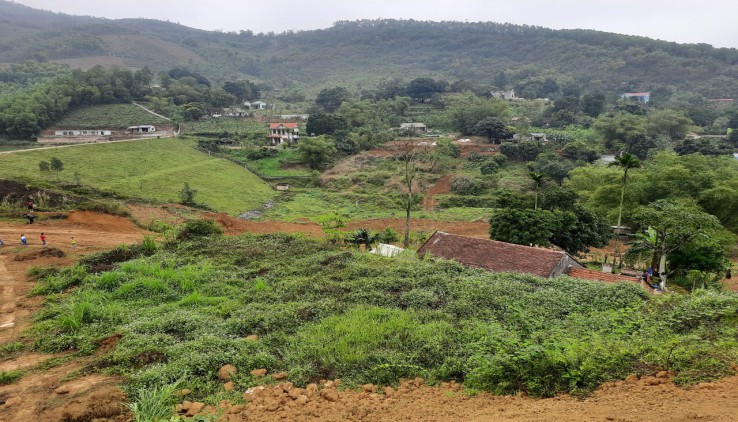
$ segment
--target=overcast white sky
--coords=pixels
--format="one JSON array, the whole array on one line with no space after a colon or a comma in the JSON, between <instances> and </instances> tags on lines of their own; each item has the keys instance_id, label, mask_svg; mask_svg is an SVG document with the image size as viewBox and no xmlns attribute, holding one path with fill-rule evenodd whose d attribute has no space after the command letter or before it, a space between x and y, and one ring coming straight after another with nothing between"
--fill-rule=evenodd
<instances>
[{"instance_id":1,"label":"overcast white sky","mask_svg":"<svg viewBox=\"0 0 738 422\"><path fill-rule=\"evenodd\" d=\"M557 29L568 28L592 29L625 34L646 36L652 38L683 43L706 43L719 47L738 47L738 1L733 0L457 0L20 0L14 2L41 9L78 15L88 15L113 19L142 17L166 20L201 29L230 31L249 30L257 32L316 29L329 28L335 21L382 18L428 20L487 21L534 25Z\"/></svg>"}]
</instances>

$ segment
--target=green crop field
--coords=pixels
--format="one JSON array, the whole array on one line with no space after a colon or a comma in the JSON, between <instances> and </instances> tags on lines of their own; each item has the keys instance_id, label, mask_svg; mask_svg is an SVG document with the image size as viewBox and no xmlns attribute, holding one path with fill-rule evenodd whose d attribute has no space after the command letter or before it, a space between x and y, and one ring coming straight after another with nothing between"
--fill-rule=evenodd
<instances>
[{"instance_id":1,"label":"green crop field","mask_svg":"<svg viewBox=\"0 0 738 422\"><path fill-rule=\"evenodd\" d=\"M230 135L236 134L245 136L250 139L258 139L266 142L267 128L267 123L254 121L254 120L243 118L222 117L220 118L205 119L198 121L187 122L182 125L183 133L193 135L200 133L221 133L226 132Z\"/></svg>"},{"instance_id":2,"label":"green crop field","mask_svg":"<svg viewBox=\"0 0 738 422\"><path fill-rule=\"evenodd\" d=\"M153 125L170 123L168 121L149 113L137 106L132 104L108 104L77 109L57 122L54 122L54 126L67 129L84 128L90 129L99 128L124 128L129 126L149 124Z\"/></svg>"},{"instance_id":3,"label":"green crop field","mask_svg":"<svg viewBox=\"0 0 738 422\"><path fill-rule=\"evenodd\" d=\"M177 202L184 183L188 182L192 188L198 190L194 200L216 210L236 214L257 208L274 196L274 191L255 175L226 160L208 157L192 148L193 141L178 139L152 139L138 141L78 146L74 147L20 152L0 155L0 178L28 177L33 179L55 181L57 177L53 172L41 173L38 165L40 161L47 161L56 156L64 163L64 169L58 176L63 181L69 183L76 182L74 173L78 173L81 183L98 189L113 191L123 195L165 202Z\"/></svg>"}]
</instances>

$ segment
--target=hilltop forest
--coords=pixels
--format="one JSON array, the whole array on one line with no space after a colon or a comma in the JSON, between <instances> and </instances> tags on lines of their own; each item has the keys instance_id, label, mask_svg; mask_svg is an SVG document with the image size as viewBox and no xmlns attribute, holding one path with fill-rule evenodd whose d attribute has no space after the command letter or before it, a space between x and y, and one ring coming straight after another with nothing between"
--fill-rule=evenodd
<instances>
[{"instance_id":1,"label":"hilltop forest","mask_svg":"<svg viewBox=\"0 0 738 422\"><path fill-rule=\"evenodd\" d=\"M425 76L452 81L463 80L495 88L514 88L524 98L550 97L591 92L604 92L613 95L631 91L651 91L653 101L666 101L675 98L730 98L738 96L738 50L699 44L682 44L589 30L553 30L540 27L487 22L471 23L404 20L367 20L352 22L342 21L325 30L256 34L246 28L237 33L203 31L168 22L140 19L109 20L89 17L75 17L32 9L2 0L0 9L0 62L59 61L76 66L95 64L131 66L140 69L146 66L156 72L183 65L220 83L228 80L249 79L280 91L298 89L314 95L321 88L338 85L360 90L394 78L412 78Z\"/></svg>"}]
</instances>

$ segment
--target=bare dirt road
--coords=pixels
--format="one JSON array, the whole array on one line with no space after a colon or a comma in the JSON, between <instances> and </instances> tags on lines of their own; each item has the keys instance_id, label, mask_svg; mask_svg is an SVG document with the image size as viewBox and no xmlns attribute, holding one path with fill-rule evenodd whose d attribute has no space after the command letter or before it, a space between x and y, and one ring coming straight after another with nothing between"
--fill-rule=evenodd
<instances>
[{"instance_id":1,"label":"bare dirt road","mask_svg":"<svg viewBox=\"0 0 738 422\"><path fill-rule=\"evenodd\" d=\"M738 377L734 377L684 390L672 384L667 377L652 377L606 384L590 397L583 400L568 396L545 399L464 394L460 386L452 384L430 387L410 382L394 390L372 387L363 392L326 388L327 393L303 394L306 398L293 399L290 395L291 386L267 387L263 395L250 397L252 403L248 407L221 405L222 420L235 421L490 421L695 421L738 422ZM32 315L41 305L41 300L27 296L33 284L24 274L33 265L69 265L84 254L138 241L147 233L123 218L86 212L73 212L64 220L45 220L33 225L6 221L0 222L0 237L7 243L0 250L0 346L19 340L32 342L23 331L29 327ZM96 373L90 365L92 357L67 361L58 361L64 355L48 355L32 352L0 359L0 371L23 370L23 377L12 383L0 386L0 421L124 421L130 419L123 406L126 397L117 386L122 380ZM319 226L310 223L247 222L219 214L207 214L225 226L228 233L281 231L321 236ZM55 246L65 253L65 258L43 256L38 234L46 232L50 248ZM474 222L458 226L470 235L484 236L489 228ZM163 208L134 210L138 217L148 214L165 221L170 212ZM385 220L356 222L356 226L383 228L396 222ZM31 245L23 248L18 244L21 232L28 236ZM115 346L116 337L103 342L101 353ZM453 232L455 227L417 221L423 224ZM78 249L72 250L70 240L71 235L78 239ZM59 364L51 365L49 359L57 359Z\"/></svg>"}]
</instances>

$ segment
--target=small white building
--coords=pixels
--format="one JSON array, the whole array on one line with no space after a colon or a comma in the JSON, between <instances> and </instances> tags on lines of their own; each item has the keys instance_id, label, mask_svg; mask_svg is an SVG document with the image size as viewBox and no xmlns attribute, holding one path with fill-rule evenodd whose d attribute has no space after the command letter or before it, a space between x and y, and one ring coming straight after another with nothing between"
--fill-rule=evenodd
<instances>
[{"instance_id":1,"label":"small white building","mask_svg":"<svg viewBox=\"0 0 738 422\"><path fill-rule=\"evenodd\" d=\"M386 257L393 257L398 255L406 250L405 249L389 244L380 243L376 248L371 250L370 253L371 253Z\"/></svg>"},{"instance_id":2,"label":"small white building","mask_svg":"<svg viewBox=\"0 0 738 422\"><path fill-rule=\"evenodd\" d=\"M67 136L71 137L90 136L111 136L112 134L110 130L57 130L54 132L54 136Z\"/></svg>"},{"instance_id":3,"label":"small white building","mask_svg":"<svg viewBox=\"0 0 738 422\"><path fill-rule=\"evenodd\" d=\"M156 131L155 127L152 125L139 125L137 126L132 126L127 128L126 131L128 133L152 133Z\"/></svg>"},{"instance_id":4,"label":"small white building","mask_svg":"<svg viewBox=\"0 0 738 422\"><path fill-rule=\"evenodd\" d=\"M421 123L402 123L400 126L400 130L405 130L409 131L411 130L422 133L427 132L427 128L425 124Z\"/></svg>"},{"instance_id":5,"label":"small white building","mask_svg":"<svg viewBox=\"0 0 738 422\"><path fill-rule=\"evenodd\" d=\"M266 109L268 104L262 101L255 101L253 102L244 102L244 106L250 109Z\"/></svg>"},{"instance_id":6,"label":"small white building","mask_svg":"<svg viewBox=\"0 0 738 422\"><path fill-rule=\"evenodd\" d=\"M507 90L491 91L491 95L493 98L507 100L511 100L516 99L515 93L513 89L509 90Z\"/></svg>"}]
</instances>

